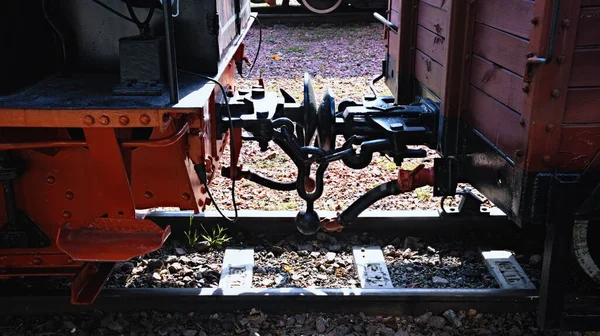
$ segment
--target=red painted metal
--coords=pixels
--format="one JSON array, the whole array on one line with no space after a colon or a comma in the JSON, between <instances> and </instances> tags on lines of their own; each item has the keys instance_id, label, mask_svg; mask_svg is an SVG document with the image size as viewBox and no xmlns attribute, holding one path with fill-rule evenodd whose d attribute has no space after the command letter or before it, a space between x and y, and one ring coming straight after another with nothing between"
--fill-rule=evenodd
<instances>
[{"instance_id":1,"label":"red painted metal","mask_svg":"<svg viewBox=\"0 0 600 336\"><path fill-rule=\"evenodd\" d=\"M79 261L115 261L126 261L137 256L155 251L161 247L171 233L170 227L162 229L150 220L109 218L97 218L81 227L73 230L67 222L64 228L60 228L56 242L57 247L74 260Z\"/></svg>"},{"instance_id":2,"label":"red painted metal","mask_svg":"<svg viewBox=\"0 0 600 336\"><path fill-rule=\"evenodd\" d=\"M114 267L115 263L105 262L94 262L92 263L86 263L81 269L72 282L71 293L71 303L75 305L86 305L91 303L95 300Z\"/></svg>"}]
</instances>

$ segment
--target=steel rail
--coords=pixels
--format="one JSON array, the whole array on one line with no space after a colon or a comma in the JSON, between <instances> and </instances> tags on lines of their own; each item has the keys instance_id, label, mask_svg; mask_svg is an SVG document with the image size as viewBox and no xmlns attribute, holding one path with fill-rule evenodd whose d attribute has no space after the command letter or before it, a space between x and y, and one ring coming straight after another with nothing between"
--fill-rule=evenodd
<instances>
[{"instance_id":1,"label":"steel rail","mask_svg":"<svg viewBox=\"0 0 600 336\"><path fill-rule=\"evenodd\" d=\"M483 313L532 312L537 308L537 290L491 289L361 289L346 288L336 289L308 288L260 288L238 289L206 288L199 289L181 288L138 288L134 289L104 289L93 304L84 306L70 305L70 297L67 292L1 296L0 315L12 315L54 313L76 313L97 310L116 312L151 310L167 312L188 312L192 311L202 313L227 312L256 308L268 313L287 313L324 312L363 313L371 315L402 314L418 315L426 312L441 313L448 309L461 310L475 309Z\"/></svg>"},{"instance_id":2,"label":"steel rail","mask_svg":"<svg viewBox=\"0 0 600 336\"><path fill-rule=\"evenodd\" d=\"M496 208L489 209L489 215L471 216L456 214L442 215L436 210L368 211L364 212L350 225L345 228L343 232L367 232L374 233L379 232L390 233L409 232L413 234L434 232L439 233L474 231L490 231L499 230L505 232L511 228L518 229L517 225L510 221L504 213ZM234 232L260 233L270 236L276 236L297 233L295 221L297 211L271 211L243 210L239 213L239 220L235 223L223 223L222 217L215 211L211 211L195 215L193 223L202 225L208 229L218 224ZM152 211L144 213L140 210L137 217L144 217L162 226L170 225L174 235L188 228L191 211ZM331 211L321 211L317 210L321 218L333 218L337 216L337 212ZM225 216L232 216L233 211L224 211Z\"/></svg>"}]
</instances>

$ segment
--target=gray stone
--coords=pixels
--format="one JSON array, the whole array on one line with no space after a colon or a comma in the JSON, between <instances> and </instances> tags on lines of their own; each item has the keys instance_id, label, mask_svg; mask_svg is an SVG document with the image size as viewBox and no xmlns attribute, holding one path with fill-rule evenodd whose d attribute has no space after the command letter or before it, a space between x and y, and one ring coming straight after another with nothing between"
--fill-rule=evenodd
<instances>
[{"instance_id":1,"label":"gray stone","mask_svg":"<svg viewBox=\"0 0 600 336\"><path fill-rule=\"evenodd\" d=\"M322 241L323 242L328 240L328 236L326 234L322 232L318 232L316 235L316 237L318 241Z\"/></svg>"},{"instance_id":2,"label":"gray stone","mask_svg":"<svg viewBox=\"0 0 600 336\"><path fill-rule=\"evenodd\" d=\"M333 252L337 252L341 251L342 247L340 244L337 243L329 245L328 250Z\"/></svg>"},{"instance_id":3,"label":"gray stone","mask_svg":"<svg viewBox=\"0 0 600 336\"><path fill-rule=\"evenodd\" d=\"M443 315L447 320L450 324L457 328L461 327L462 325L462 323L459 318L453 310L448 310L444 312Z\"/></svg>"},{"instance_id":4,"label":"gray stone","mask_svg":"<svg viewBox=\"0 0 600 336\"><path fill-rule=\"evenodd\" d=\"M381 336L395 336L395 331L391 328L387 327L383 327L378 330L378 334Z\"/></svg>"},{"instance_id":5,"label":"gray stone","mask_svg":"<svg viewBox=\"0 0 600 336\"><path fill-rule=\"evenodd\" d=\"M119 321L114 321L108 325L108 329L119 333L123 332L124 327L123 327Z\"/></svg>"},{"instance_id":6,"label":"gray stone","mask_svg":"<svg viewBox=\"0 0 600 336\"><path fill-rule=\"evenodd\" d=\"M428 325L433 328L437 329L441 329L445 326L446 322L446 321L443 317L437 316L431 316L428 321Z\"/></svg>"},{"instance_id":7,"label":"gray stone","mask_svg":"<svg viewBox=\"0 0 600 336\"><path fill-rule=\"evenodd\" d=\"M322 333L324 333L326 330L326 325L325 321L322 317L318 317L316 320L316 326L317 332Z\"/></svg>"},{"instance_id":8,"label":"gray stone","mask_svg":"<svg viewBox=\"0 0 600 336\"><path fill-rule=\"evenodd\" d=\"M433 276L432 281L435 284L440 284L438 285L444 284L448 284L449 282L448 280L442 277L437 276Z\"/></svg>"},{"instance_id":9,"label":"gray stone","mask_svg":"<svg viewBox=\"0 0 600 336\"><path fill-rule=\"evenodd\" d=\"M532 266L537 266L541 264L542 259L541 255L537 254L533 254L529 259L529 264Z\"/></svg>"},{"instance_id":10,"label":"gray stone","mask_svg":"<svg viewBox=\"0 0 600 336\"><path fill-rule=\"evenodd\" d=\"M193 330L187 330L183 332L183 336L195 336L198 332L199 331Z\"/></svg>"},{"instance_id":11,"label":"gray stone","mask_svg":"<svg viewBox=\"0 0 600 336\"><path fill-rule=\"evenodd\" d=\"M180 263L176 262L169 265L169 271L175 273L180 271L184 268L183 267Z\"/></svg>"},{"instance_id":12,"label":"gray stone","mask_svg":"<svg viewBox=\"0 0 600 336\"><path fill-rule=\"evenodd\" d=\"M522 335L522 331L516 326L514 326L508 331L508 335L511 336L520 336Z\"/></svg>"},{"instance_id":13,"label":"gray stone","mask_svg":"<svg viewBox=\"0 0 600 336\"><path fill-rule=\"evenodd\" d=\"M414 320L416 324L425 324L433 314L430 312L428 312L415 318L415 320Z\"/></svg>"},{"instance_id":14,"label":"gray stone","mask_svg":"<svg viewBox=\"0 0 600 336\"><path fill-rule=\"evenodd\" d=\"M300 244L302 245L298 245L297 247L299 251L303 251L312 252L313 250L313 248L311 244Z\"/></svg>"},{"instance_id":15,"label":"gray stone","mask_svg":"<svg viewBox=\"0 0 600 336\"><path fill-rule=\"evenodd\" d=\"M177 256L173 255L171 255L166 258L166 263L173 263L178 261L179 260Z\"/></svg>"},{"instance_id":16,"label":"gray stone","mask_svg":"<svg viewBox=\"0 0 600 336\"><path fill-rule=\"evenodd\" d=\"M279 256L285 252L284 248L283 248L280 246L273 246L271 247L271 251L275 256Z\"/></svg>"},{"instance_id":17,"label":"gray stone","mask_svg":"<svg viewBox=\"0 0 600 336\"><path fill-rule=\"evenodd\" d=\"M194 247L195 250L200 253L206 252L210 250L210 244L206 241L200 241L195 244Z\"/></svg>"},{"instance_id":18,"label":"gray stone","mask_svg":"<svg viewBox=\"0 0 600 336\"><path fill-rule=\"evenodd\" d=\"M409 336L409 333L405 331L398 331L393 335L396 336Z\"/></svg>"},{"instance_id":19,"label":"gray stone","mask_svg":"<svg viewBox=\"0 0 600 336\"><path fill-rule=\"evenodd\" d=\"M175 248L175 251L177 255L181 256L187 254L187 251L185 249L181 248Z\"/></svg>"},{"instance_id":20,"label":"gray stone","mask_svg":"<svg viewBox=\"0 0 600 336\"><path fill-rule=\"evenodd\" d=\"M151 259L148 261L147 268L149 271L153 271L162 267L163 267L163 263L161 260L155 259Z\"/></svg>"},{"instance_id":21,"label":"gray stone","mask_svg":"<svg viewBox=\"0 0 600 336\"><path fill-rule=\"evenodd\" d=\"M191 263L191 259L186 256L181 256L180 258L180 262L183 263L187 264Z\"/></svg>"},{"instance_id":22,"label":"gray stone","mask_svg":"<svg viewBox=\"0 0 600 336\"><path fill-rule=\"evenodd\" d=\"M121 272L125 272L126 273L132 271L134 268L134 264L130 262L124 262L120 265L119 269Z\"/></svg>"}]
</instances>

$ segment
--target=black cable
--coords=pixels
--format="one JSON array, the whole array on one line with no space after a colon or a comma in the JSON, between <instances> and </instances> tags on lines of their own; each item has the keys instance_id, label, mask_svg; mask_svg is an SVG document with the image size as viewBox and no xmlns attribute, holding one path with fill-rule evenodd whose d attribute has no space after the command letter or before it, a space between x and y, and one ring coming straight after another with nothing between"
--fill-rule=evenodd
<instances>
[{"instance_id":1,"label":"black cable","mask_svg":"<svg viewBox=\"0 0 600 336\"><path fill-rule=\"evenodd\" d=\"M257 61L261 50L262 44L262 28L263 28L262 24L259 19L255 16L251 17L258 23L259 27L259 42L257 52L253 61L251 67L249 71L245 76L241 73L240 72L240 77L245 79L249 77L252 72Z\"/></svg>"},{"instance_id":2,"label":"black cable","mask_svg":"<svg viewBox=\"0 0 600 336\"><path fill-rule=\"evenodd\" d=\"M234 155L235 151L234 130L233 124L232 117L228 100L227 91L223 85L217 80L211 77L196 73L183 70L179 70L179 72L199 77L205 79L214 83L218 85L222 93L225 100L226 109L228 114L229 119L230 137L230 145L231 151L230 155ZM231 219L223 214L211 193L207 183L206 178L200 180L206 189L209 197L217 210L222 217L226 220L232 223L237 222L238 218L238 213L237 204L235 200L235 179L231 179L232 181L232 201L234 209L234 217L235 218ZM200 165L204 166L204 162ZM206 173L204 170L204 174L206 177Z\"/></svg>"},{"instance_id":3,"label":"black cable","mask_svg":"<svg viewBox=\"0 0 600 336\"><path fill-rule=\"evenodd\" d=\"M137 24L133 19L126 16L120 13L114 9L107 5L103 3L98 0L92 0L93 2L97 4L116 15L132 23Z\"/></svg>"}]
</instances>

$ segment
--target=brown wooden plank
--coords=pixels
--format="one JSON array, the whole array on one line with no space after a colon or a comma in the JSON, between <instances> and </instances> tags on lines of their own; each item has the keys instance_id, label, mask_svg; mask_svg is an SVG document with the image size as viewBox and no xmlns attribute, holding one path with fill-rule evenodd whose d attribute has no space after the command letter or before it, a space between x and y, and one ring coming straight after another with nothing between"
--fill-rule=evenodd
<instances>
[{"instance_id":1,"label":"brown wooden plank","mask_svg":"<svg viewBox=\"0 0 600 336\"><path fill-rule=\"evenodd\" d=\"M528 41L488 26L478 23L475 24L473 43L473 53L489 60L517 74L522 75L524 71L528 45Z\"/></svg>"},{"instance_id":2,"label":"brown wooden plank","mask_svg":"<svg viewBox=\"0 0 600 336\"><path fill-rule=\"evenodd\" d=\"M441 96L442 88L442 73L444 70L443 66L433 60L425 54L417 50L416 52L415 65L415 78L429 88L433 92L438 96Z\"/></svg>"},{"instance_id":3,"label":"brown wooden plank","mask_svg":"<svg viewBox=\"0 0 600 336\"><path fill-rule=\"evenodd\" d=\"M521 127L519 123L520 118L519 114L499 102L473 86L471 85L469 107L465 115L465 120L474 128L482 134L514 161L516 158L515 152L519 150L523 151L525 146L524 139L521 132Z\"/></svg>"},{"instance_id":4,"label":"brown wooden plank","mask_svg":"<svg viewBox=\"0 0 600 336\"><path fill-rule=\"evenodd\" d=\"M563 122L566 123L600 123L600 87L594 88L582 88L568 89L567 98L566 109Z\"/></svg>"},{"instance_id":5,"label":"brown wooden plank","mask_svg":"<svg viewBox=\"0 0 600 336\"><path fill-rule=\"evenodd\" d=\"M448 17L448 13L441 9L430 5L420 0L418 10L418 24L431 31L445 38L447 37Z\"/></svg>"},{"instance_id":6,"label":"brown wooden plank","mask_svg":"<svg viewBox=\"0 0 600 336\"><path fill-rule=\"evenodd\" d=\"M554 46L554 53L564 58L560 63L555 61L548 64L532 66L528 72L532 74L528 78L529 88L524 100L524 108L522 114L525 124L528 141L526 161L527 165L526 170L530 172L550 171L555 168L555 161L560 147L560 130L558 126L562 124L566 107L566 98L572 69L578 65L574 57L575 34L581 8L581 0L572 0L568 1L560 1L560 17L571 18L571 29L563 27L558 30ZM532 31L528 52L541 56L547 55L548 43L552 30L552 15L556 2L555 0L535 0L534 16L541 19Z\"/></svg>"},{"instance_id":7,"label":"brown wooden plank","mask_svg":"<svg viewBox=\"0 0 600 336\"><path fill-rule=\"evenodd\" d=\"M598 7L592 7L582 8L579 18L579 23L577 27L577 33L575 42L576 46L583 46L600 45L600 6Z\"/></svg>"},{"instance_id":8,"label":"brown wooden plank","mask_svg":"<svg viewBox=\"0 0 600 336\"><path fill-rule=\"evenodd\" d=\"M432 6L444 9L444 10L448 11L450 4L451 1L449 0L420 0ZM457 0L460 1L462 0Z\"/></svg>"},{"instance_id":9,"label":"brown wooden plank","mask_svg":"<svg viewBox=\"0 0 600 336\"><path fill-rule=\"evenodd\" d=\"M533 16L533 10L534 2L526 0L477 0L476 7L476 14L475 19L476 21L515 35L528 39L532 28L531 20Z\"/></svg>"},{"instance_id":10,"label":"brown wooden plank","mask_svg":"<svg viewBox=\"0 0 600 336\"><path fill-rule=\"evenodd\" d=\"M561 133L561 138L559 152L556 162L557 168L564 172L577 172L586 167L600 149L600 125L571 126L563 125ZM594 168L600 168L600 160L596 160Z\"/></svg>"},{"instance_id":11,"label":"brown wooden plank","mask_svg":"<svg viewBox=\"0 0 600 336\"><path fill-rule=\"evenodd\" d=\"M574 52L570 78L569 79L569 87L591 87L600 86L600 48L592 48L590 49L579 49Z\"/></svg>"},{"instance_id":12,"label":"brown wooden plank","mask_svg":"<svg viewBox=\"0 0 600 336\"><path fill-rule=\"evenodd\" d=\"M472 61L471 76L471 84L521 114L523 107L523 93L522 88L524 83L522 77L516 75L504 69L493 63L478 56L474 56Z\"/></svg>"},{"instance_id":13,"label":"brown wooden plank","mask_svg":"<svg viewBox=\"0 0 600 336\"><path fill-rule=\"evenodd\" d=\"M426 29L420 26L417 26L417 36L416 43L418 49L432 58L440 64L445 65L447 56L446 39L443 37L433 33Z\"/></svg>"}]
</instances>

